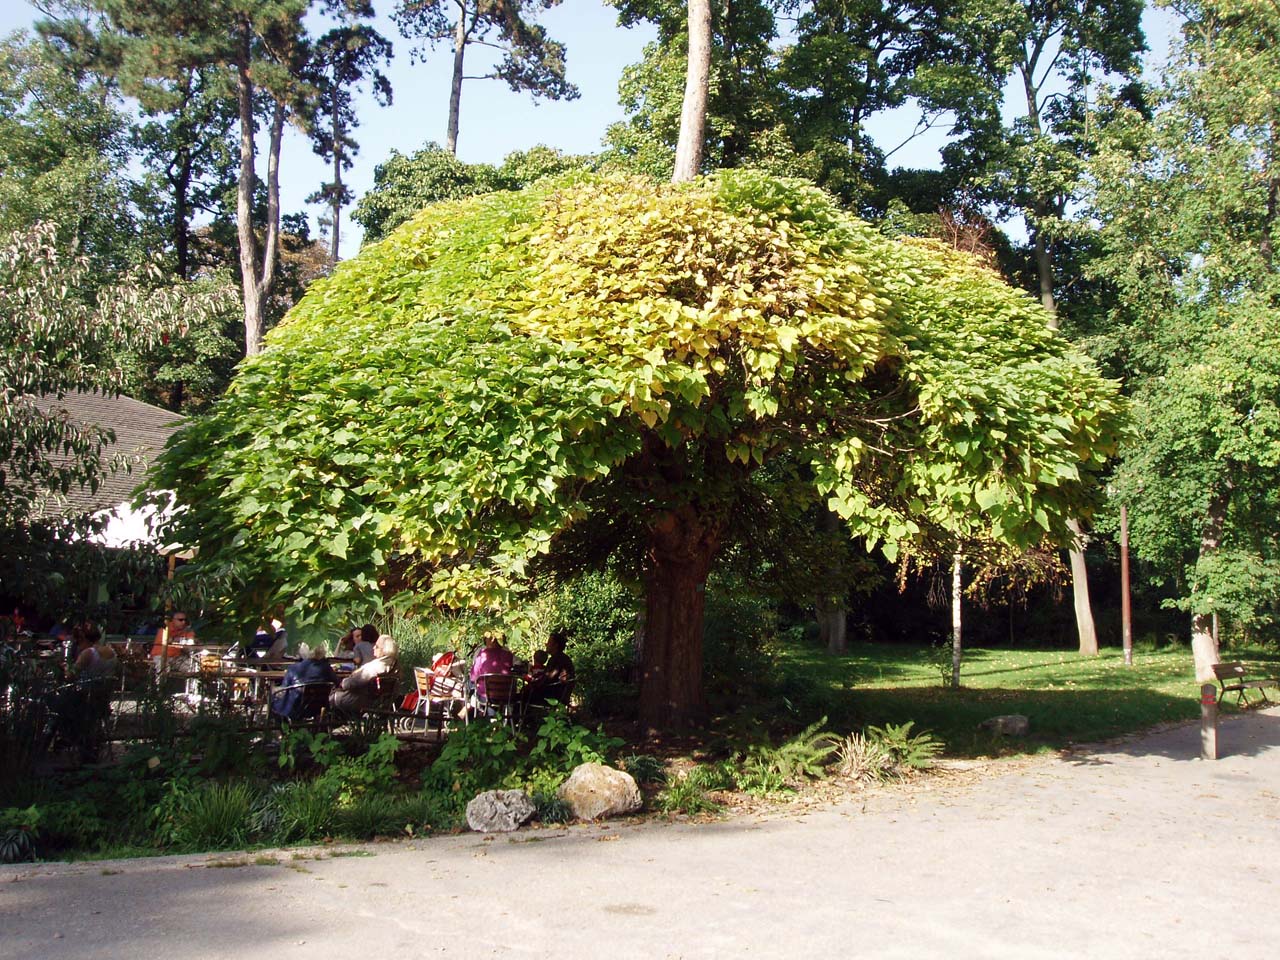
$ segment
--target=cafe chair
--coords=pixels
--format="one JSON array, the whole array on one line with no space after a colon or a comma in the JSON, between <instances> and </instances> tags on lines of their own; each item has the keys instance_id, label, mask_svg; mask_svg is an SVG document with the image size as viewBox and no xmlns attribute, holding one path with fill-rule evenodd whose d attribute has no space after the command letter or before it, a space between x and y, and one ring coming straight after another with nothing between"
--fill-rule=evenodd
<instances>
[{"instance_id":1,"label":"cafe chair","mask_svg":"<svg viewBox=\"0 0 1280 960\"><path fill-rule=\"evenodd\" d=\"M477 678L475 698L480 714L499 718L514 731L519 720L520 710L520 699L518 691L518 678L508 674L484 674Z\"/></svg>"}]
</instances>

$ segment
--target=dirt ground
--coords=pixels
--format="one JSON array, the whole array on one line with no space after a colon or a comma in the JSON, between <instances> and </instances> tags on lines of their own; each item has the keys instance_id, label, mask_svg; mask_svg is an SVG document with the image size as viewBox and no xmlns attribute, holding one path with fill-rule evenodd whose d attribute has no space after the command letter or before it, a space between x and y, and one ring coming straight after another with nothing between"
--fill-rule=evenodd
<instances>
[{"instance_id":1,"label":"dirt ground","mask_svg":"<svg viewBox=\"0 0 1280 960\"><path fill-rule=\"evenodd\" d=\"M851 794L836 802L815 798L711 823L617 822L485 837L476 834L351 848L0 868L0 959L29 960L76 958L411 957L695 958L824 956L894 958L1181 958L1268 952L1279 893L1273 877L1280 853L1280 706L1224 719L1217 762L1200 761L1197 727L1182 726L1054 757L955 767L912 785Z\"/></svg>"}]
</instances>

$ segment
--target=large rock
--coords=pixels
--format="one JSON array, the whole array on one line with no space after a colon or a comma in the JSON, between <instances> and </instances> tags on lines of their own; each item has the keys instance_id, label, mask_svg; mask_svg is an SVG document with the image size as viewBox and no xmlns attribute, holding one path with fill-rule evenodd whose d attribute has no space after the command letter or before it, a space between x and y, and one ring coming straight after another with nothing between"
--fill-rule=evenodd
<instances>
[{"instance_id":1,"label":"large rock","mask_svg":"<svg viewBox=\"0 0 1280 960\"><path fill-rule=\"evenodd\" d=\"M1002 715L987 719L978 725L980 730L986 731L998 736L1025 737L1029 731L1029 718L1024 715Z\"/></svg>"},{"instance_id":2,"label":"large rock","mask_svg":"<svg viewBox=\"0 0 1280 960\"><path fill-rule=\"evenodd\" d=\"M536 812L535 804L527 794L519 790L485 791L469 801L466 810L466 819L470 828L478 832L510 832L515 830Z\"/></svg>"},{"instance_id":3,"label":"large rock","mask_svg":"<svg viewBox=\"0 0 1280 960\"><path fill-rule=\"evenodd\" d=\"M628 773L600 764L589 763L579 765L557 792L558 796L567 803L576 817L585 820L629 814L639 810L642 804L642 798L636 782Z\"/></svg>"}]
</instances>

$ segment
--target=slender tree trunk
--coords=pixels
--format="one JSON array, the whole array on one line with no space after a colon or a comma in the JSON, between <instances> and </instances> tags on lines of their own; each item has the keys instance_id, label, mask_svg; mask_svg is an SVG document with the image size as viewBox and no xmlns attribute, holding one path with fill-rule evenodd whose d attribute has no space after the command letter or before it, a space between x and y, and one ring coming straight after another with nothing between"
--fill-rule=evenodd
<instances>
[{"instance_id":1,"label":"slender tree trunk","mask_svg":"<svg viewBox=\"0 0 1280 960\"><path fill-rule=\"evenodd\" d=\"M456 157L459 126L460 99L464 75L464 61L467 42L466 6L461 4L461 8L455 30L453 67L450 92L448 124L446 138L446 150Z\"/></svg>"},{"instance_id":2,"label":"slender tree trunk","mask_svg":"<svg viewBox=\"0 0 1280 960\"><path fill-rule=\"evenodd\" d=\"M1219 662L1219 650L1214 628L1214 614L1210 611L1193 613L1191 642L1197 682L1209 682L1215 679L1212 667ZM1216 555L1221 545L1223 529L1227 513L1229 493L1225 491L1214 495L1210 500L1202 533L1198 561L1203 562ZM1193 601L1198 600L1205 588L1204 583L1193 583L1192 594Z\"/></svg>"},{"instance_id":3,"label":"slender tree trunk","mask_svg":"<svg viewBox=\"0 0 1280 960\"><path fill-rule=\"evenodd\" d=\"M254 86L248 70L250 39L248 29L244 28L242 39L242 60L237 70L240 135L240 164L237 192L237 232L245 330L245 356L253 356L260 352L264 321L258 285L257 245L252 216L253 191L256 178L254 133L256 127L253 109Z\"/></svg>"},{"instance_id":4,"label":"slender tree trunk","mask_svg":"<svg viewBox=\"0 0 1280 960\"><path fill-rule=\"evenodd\" d=\"M701 720L705 713L702 686L702 646L706 580L718 543L718 529L704 520L690 504L663 514L651 528L645 583L646 595L645 624L640 695L640 721L649 729L677 728Z\"/></svg>"},{"instance_id":5,"label":"slender tree trunk","mask_svg":"<svg viewBox=\"0 0 1280 960\"><path fill-rule=\"evenodd\" d=\"M960 675L962 656L962 592L963 560L960 553L956 553L953 558L951 600L952 614L952 655L950 687L957 690L960 685Z\"/></svg>"},{"instance_id":6,"label":"slender tree trunk","mask_svg":"<svg viewBox=\"0 0 1280 960\"><path fill-rule=\"evenodd\" d=\"M246 28L242 38L242 60L237 69L241 159L237 195L237 229L245 322L245 341L246 357L260 353L265 323L265 304L273 285L276 262L279 221L279 157L283 134L285 107L277 101L273 111L268 153L266 222L260 262L252 212L253 190L256 178L254 133L255 123L253 109L254 85L248 69L250 36Z\"/></svg>"},{"instance_id":7,"label":"slender tree trunk","mask_svg":"<svg viewBox=\"0 0 1280 960\"><path fill-rule=\"evenodd\" d=\"M688 0L688 31L689 39L687 75L672 182L677 183L693 180L698 174L703 158L711 56L711 11L710 0Z\"/></svg>"},{"instance_id":8,"label":"slender tree trunk","mask_svg":"<svg viewBox=\"0 0 1280 960\"><path fill-rule=\"evenodd\" d=\"M342 188L342 133L340 125L340 114L337 98L335 94L332 108L331 119L333 134L333 162L334 166L333 179L334 190L331 202L331 263L336 264L339 258L339 241Z\"/></svg>"},{"instance_id":9,"label":"slender tree trunk","mask_svg":"<svg viewBox=\"0 0 1280 960\"><path fill-rule=\"evenodd\" d=\"M1085 539L1082 529L1078 521L1070 519L1068 526L1079 545L1069 550L1069 556L1072 578L1074 607L1078 634L1079 654L1088 656L1097 655L1099 650L1095 624L1091 609L1091 604L1087 576L1087 568L1084 551Z\"/></svg>"}]
</instances>

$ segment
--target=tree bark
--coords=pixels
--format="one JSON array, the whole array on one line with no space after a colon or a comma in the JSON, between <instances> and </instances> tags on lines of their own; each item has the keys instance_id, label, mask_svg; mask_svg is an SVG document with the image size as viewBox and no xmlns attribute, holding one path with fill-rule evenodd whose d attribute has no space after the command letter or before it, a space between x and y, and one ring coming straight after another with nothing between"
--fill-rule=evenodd
<instances>
[{"instance_id":1,"label":"tree bark","mask_svg":"<svg viewBox=\"0 0 1280 960\"><path fill-rule=\"evenodd\" d=\"M1216 679L1211 667L1219 661L1219 650L1214 628L1214 615L1212 611L1193 612L1191 641L1197 682L1208 682ZM1202 533L1198 561L1204 561L1216 555L1221 545L1223 529L1227 513L1229 493L1224 491L1214 495L1210 500ZM1205 588L1204 583L1195 583L1192 592L1193 603L1199 599Z\"/></svg>"},{"instance_id":2,"label":"tree bark","mask_svg":"<svg viewBox=\"0 0 1280 960\"><path fill-rule=\"evenodd\" d=\"M705 716L702 682L702 651L706 581L718 544L718 527L705 521L691 504L664 513L651 528L645 581L646 597L640 697L640 721L650 730L678 728L697 722Z\"/></svg>"},{"instance_id":3,"label":"tree bark","mask_svg":"<svg viewBox=\"0 0 1280 960\"><path fill-rule=\"evenodd\" d=\"M331 246L330 255L331 263L336 264L339 258L339 242L342 187L342 136L338 98L335 92L332 106L331 117L333 140L334 190L331 202Z\"/></svg>"},{"instance_id":4,"label":"tree bark","mask_svg":"<svg viewBox=\"0 0 1280 960\"><path fill-rule=\"evenodd\" d=\"M960 685L960 673L962 657L962 592L963 560L961 554L957 553L953 557L951 601L952 611L952 655L950 687L957 690Z\"/></svg>"},{"instance_id":5,"label":"tree bark","mask_svg":"<svg viewBox=\"0 0 1280 960\"><path fill-rule=\"evenodd\" d=\"M710 0L688 0L688 62L679 136L672 179L673 184L693 180L699 173L703 156L711 55L711 13Z\"/></svg>"},{"instance_id":6,"label":"tree bark","mask_svg":"<svg viewBox=\"0 0 1280 960\"><path fill-rule=\"evenodd\" d=\"M820 597L816 601L815 606L820 639L825 645L829 654L842 655L847 652L847 610L842 600L834 600Z\"/></svg>"},{"instance_id":7,"label":"tree bark","mask_svg":"<svg viewBox=\"0 0 1280 960\"><path fill-rule=\"evenodd\" d=\"M1072 579L1074 605L1078 636L1079 654L1087 656L1098 655L1099 649L1094 619L1092 614L1084 550L1085 538L1079 522L1071 519L1067 524L1079 545L1069 550L1069 555Z\"/></svg>"},{"instance_id":8,"label":"tree bark","mask_svg":"<svg viewBox=\"0 0 1280 960\"><path fill-rule=\"evenodd\" d=\"M240 163L237 192L237 236L244 316L246 357L259 354L263 330L263 318L257 280L257 243L252 220L252 204L254 183L256 178L254 133L256 125L253 110L254 85L249 72L251 38L247 26L242 29L241 45L242 59L237 68L237 87L240 129Z\"/></svg>"},{"instance_id":9,"label":"tree bark","mask_svg":"<svg viewBox=\"0 0 1280 960\"><path fill-rule=\"evenodd\" d=\"M465 48L467 44L466 5L460 4L461 8L455 29L453 66L450 93L448 122L446 138L446 150L456 157L459 126L460 100L464 71Z\"/></svg>"},{"instance_id":10,"label":"tree bark","mask_svg":"<svg viewBox=\"0 0 1280 960\"><path fill-rule=\"evenodd\" d=\"M821 595L815 598L815 611L820 639L831 655L844 655L847 651L847 612L843 596L834 597ZM840 518L833 511L824 508L820 513L818 522L819 528L824 534L833 534L841 528ZM825 564L821 573L828 583L844 583L839 561Z\"/></svg>"}]
</instances>

